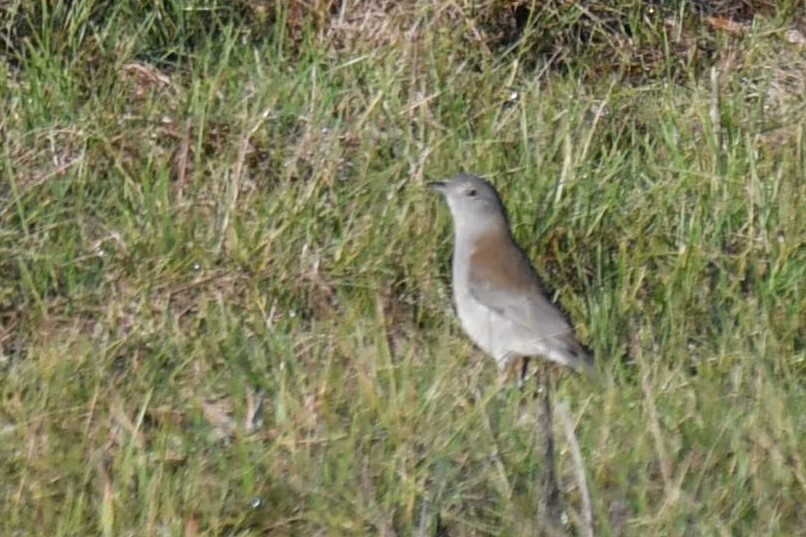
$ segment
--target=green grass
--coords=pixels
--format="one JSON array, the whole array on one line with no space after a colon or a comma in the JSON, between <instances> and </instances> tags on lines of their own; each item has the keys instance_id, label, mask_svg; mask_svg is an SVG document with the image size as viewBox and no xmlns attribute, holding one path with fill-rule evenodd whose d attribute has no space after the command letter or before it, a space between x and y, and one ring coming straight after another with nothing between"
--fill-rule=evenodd
<instances>
[{"instance_id":1,"label":"green grass","mask_svg":"<svg viewBox=\"0 0 806 537\"><path fill-rule=\"evenodd\" d=\"M540 437L518 392L497 389L493 361L473 349L450 311L450 215L423 183L462 171L482 172L500 188L518 237L597 356L602 384L564 375L557 396L570 408L588 479L597 535L798 535L806 525L806 389L806 149L802 57L783 37L796 5L759 18L742 38L711 33L721 64L719 125L715 127L708 70L682 62L668 43L662 68L639 81L622 75L596 77L596 51L555 71L524 45L504 54L482 42L465 3L437 9L426 3L380 15L369 1L331 30L298 22L289 11L254 11L279 22L258 36L259 16L241 29L221 9L193 10L171 1L143 16L126 1L113 8L89 0L40 8L31 19L10 19L2 28L15 42L0 62L0 307L0 535L414 535L528 535L542 530L536 517ZM559 470L570 534L580 530L580 496L566 440L559 428ZM649 30L635 42L656 42Z\"/></svg>"}]
</instances>

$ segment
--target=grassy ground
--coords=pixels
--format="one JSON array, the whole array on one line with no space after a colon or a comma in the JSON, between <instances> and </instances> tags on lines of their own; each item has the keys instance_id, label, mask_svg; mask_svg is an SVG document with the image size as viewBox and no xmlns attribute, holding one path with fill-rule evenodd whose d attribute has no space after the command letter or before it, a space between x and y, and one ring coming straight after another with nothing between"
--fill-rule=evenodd
<instances>
[{"instance_id":1,"label":"grassy ground","mask_svg":"<svg viewBox=\"0 0 806 537\"><path fill-rule=\"evenodd\" d=\"M597 355L602 384L564 375L558 393L573 420L592 498L596 535L798 535L806 529L806 350L806 147L804 49L793 30L799 4L785 2L741 28L712 29L684 3L664 25L629 2L618 3L632 26L632 43L590 14L566 7L534 26L509 48L490 22L503 15L486 3L381 5L369 1L330 15L322 2L310 17L257 2L229 20L225 11L166 2L144 15L130 2L106 4L86 0L27 9L11 1L0 70L0 389L0 535L528 535L543 529L536 517L539 437L518 392L496 390L494 365L469 345L451 312L449 283L451 235L448 211L422 184L462 171L482 172L501 189L519 238ZM568 533L581 532L581 496L567 438L558 427L559 467ZM541 37L590 39L578 52L525 45ZM707 56L686 42L710 41Z\"/></svg>"}]
</instances>

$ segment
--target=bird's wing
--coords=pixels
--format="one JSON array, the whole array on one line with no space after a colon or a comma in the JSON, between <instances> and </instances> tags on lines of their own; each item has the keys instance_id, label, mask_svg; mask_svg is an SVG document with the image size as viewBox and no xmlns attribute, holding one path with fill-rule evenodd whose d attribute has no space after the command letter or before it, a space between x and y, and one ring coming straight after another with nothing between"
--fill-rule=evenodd
<instances>
[{"instance_id":1,"label":"bird's wing","mask_svg":"<svg viewBox=\"0 0 806 537\"><path fill-rule=\"evenodd\" d=\"M493 311L521 327L525 337L534 338L535 349L543 347L544 358L594 374L592 356L578 341L564 313L546 297L538 276L525 255L514 242L510 245L517 250L517 255L509 253L499 257L491 247L482 256L481 249L471 257L469 283L470 293L473 298ZM507 263L500 262L505 258Z\"/></svg>"},{"instance_id":2,"label":"bird's wing","mask_svg":"<svg viewBox=\"0 0 806 537\"><path fill-rule=\"evenodd\" d=\"M471 255L469 281L470 293L478 301L497 313L533 332L540 337L550 338L563 336L573 332L562 311L546 297L537 275L526 256L512 240L502 241L500 236L493 239L481 240Z\"/></svg>"}]
</instances>

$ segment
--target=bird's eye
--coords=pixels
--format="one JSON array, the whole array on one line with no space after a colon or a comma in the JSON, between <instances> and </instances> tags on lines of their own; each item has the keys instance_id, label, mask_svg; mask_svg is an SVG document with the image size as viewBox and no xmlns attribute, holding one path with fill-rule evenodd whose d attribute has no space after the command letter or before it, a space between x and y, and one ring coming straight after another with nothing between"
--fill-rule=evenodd
<instances>
[{"instance_id":1,"label":"bird's eye","mask_svg":"<svg viewBox=\"0 0 806 537\"><path fill-rule=\"evenodd\" d=\"M471 188L467 192L468 197L472 197L471 198L476 196L477 192L476 190Z\"/></svg>"}]
</instances>

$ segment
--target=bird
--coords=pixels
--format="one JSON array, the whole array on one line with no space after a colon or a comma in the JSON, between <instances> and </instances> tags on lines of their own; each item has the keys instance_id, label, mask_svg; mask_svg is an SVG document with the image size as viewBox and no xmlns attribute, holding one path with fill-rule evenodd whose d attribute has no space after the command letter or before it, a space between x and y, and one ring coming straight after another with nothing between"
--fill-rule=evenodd
<instances>
[{"instance_id":1,"label":"bird","mask_svg":"<svg viewBox=\"0 0 806 537\"><path fill-rule=\"evenodd\" d=\"M481 176L462 173L444 182L431 182L427 186L444 197L450 210L454 231L454 247L452 263L452 290L455 309L464 330L472 341L483 351L493 357L500 371L505 372L520 360L521 370L518 384L521 389L528 370L528 359L538 357L590 374L594 372L591 353L579 342L564 311L547 296L540 278L531 262L512 235L506 209L495 187Z\"/></svg>"}]
</instances>

